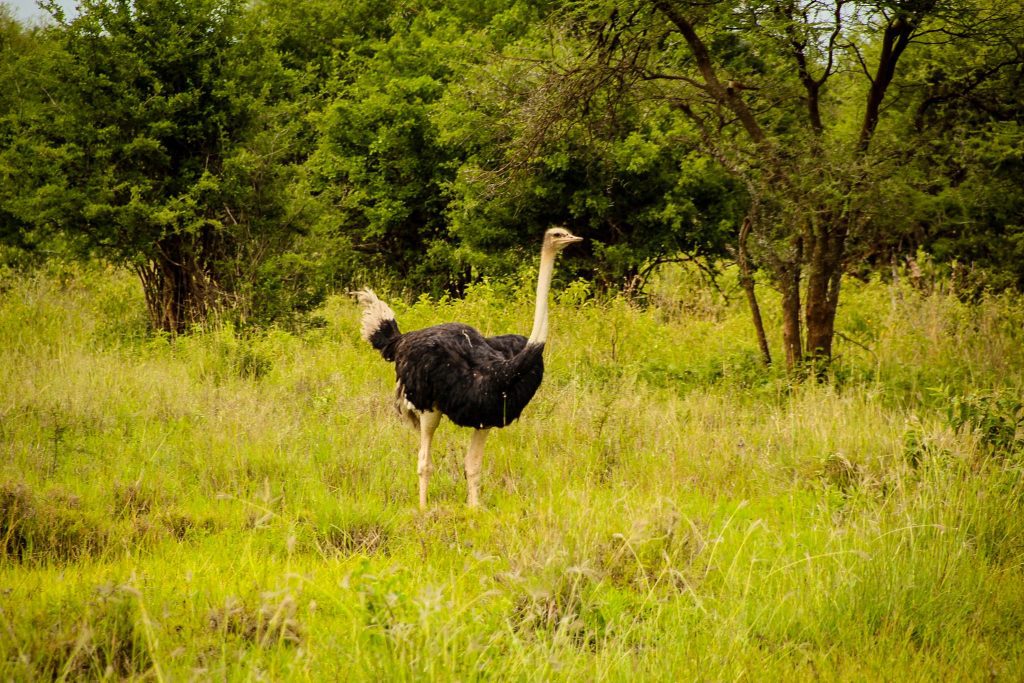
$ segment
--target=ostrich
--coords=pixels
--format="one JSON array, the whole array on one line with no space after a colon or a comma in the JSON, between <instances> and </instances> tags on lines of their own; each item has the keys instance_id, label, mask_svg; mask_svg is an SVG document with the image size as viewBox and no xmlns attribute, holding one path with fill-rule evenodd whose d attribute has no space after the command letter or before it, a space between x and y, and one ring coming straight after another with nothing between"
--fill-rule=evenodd
<instances>
[{"instance_id":1,"label":"ostrich","mask_svg":"<svg viewBox=\"0 0 1024 683\"><path fill-rule=\"evenodd\" d=\"M459 323L446 323L402 334L399 330L393 311L369 289L353 293L364 308L361 321L362 335L387 361L395 363L397 382L395 400L397 410L420 434L418 464L420 509L426 509L428 484L431 472L430 448L433 435L443 414L457 425L474 429L465 461L469 507L478 507L484 444L489 429L504 427L518 418L540 385L543 373L543 352L548 330L548 297L556 255L568 245L583 240L563 228L556 227L546 231L541 252L535 313L530 338L514 334L486 337L470 326Z\"/></svg>"}]
</instances>

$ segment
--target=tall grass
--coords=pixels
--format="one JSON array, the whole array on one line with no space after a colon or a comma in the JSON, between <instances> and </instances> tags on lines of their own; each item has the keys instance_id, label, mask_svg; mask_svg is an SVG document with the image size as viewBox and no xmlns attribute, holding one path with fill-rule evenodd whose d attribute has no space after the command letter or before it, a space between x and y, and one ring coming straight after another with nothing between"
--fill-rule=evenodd
<instances>
[{"instance_id":1,"label":"tall grass","mask_svg":"<svg viewBox=\"0 0 1024 683\"><path fill-rule=\"evenodd\" d=\"M328 302L320 326L242 334L226 326L175 339L146 335L142 300L126 273L76 267L3 282L0 325L0 680L49 678L463 680L977 679L1014 679L1024 667L1024 516L1024 438L1020 400L1024 392L1024 304L1018 296L992 296L968 305L949 295L879 282L846 284L832 382L793 384L779 371L761 369L742 301L703 286L687 271L666 272L644 310L623 300L594 301L580 282L563 288L553 314L545 382L520 422L490 437L484 468L484 510L466 510L462 460L469 435L447 423L437 433L430 511L416 511L415 436L391 415L392 369L358 338L356 307L341 296ZM457 318L490 333L528 330L531 318L530 285L485 282L462 300L393 302L404 330ZM765 291L769 326L776 305Z\"/></svg>"}]
</instances>

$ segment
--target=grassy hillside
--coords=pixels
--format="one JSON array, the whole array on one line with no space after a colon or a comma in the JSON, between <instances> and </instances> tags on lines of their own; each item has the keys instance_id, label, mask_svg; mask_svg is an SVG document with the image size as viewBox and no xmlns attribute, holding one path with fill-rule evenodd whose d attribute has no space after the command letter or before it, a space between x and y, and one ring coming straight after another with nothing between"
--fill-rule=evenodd
<instances>
[{"instance_id":1,"label":"grassy hillside","mask_svg":"<svg viewBox=\"0 0 1024 683\"><path fill-rule=\"evenodd\" d=\"M1002 296L966 306L936 287L848 283L832 384L795 386L759 366L746 312L735 290L728 302L683 271L665 276L646 311L619 301L583 304L584 286L569 286L553 310L545 383L519 423L490 436L484 463L484 510L466 510L462 460L469 433L444 422L437 435L429 513L416 510L416 436L391 414L392 369L358 338L356 306L338 297L322 311L324 326L243 337L225 328L173 340L145 335L141 296L129 275L101 269L74 269L3 281L0 308L0 680L140 677L159 680L679 680L792 679L980 680L1016 678L1024 668L1024 426L1024 301ZM489 284L474 289L466 300L395 305L403 330L458 318L491 333L529 330L532 288Z\"/></svg>"}]
</instances>

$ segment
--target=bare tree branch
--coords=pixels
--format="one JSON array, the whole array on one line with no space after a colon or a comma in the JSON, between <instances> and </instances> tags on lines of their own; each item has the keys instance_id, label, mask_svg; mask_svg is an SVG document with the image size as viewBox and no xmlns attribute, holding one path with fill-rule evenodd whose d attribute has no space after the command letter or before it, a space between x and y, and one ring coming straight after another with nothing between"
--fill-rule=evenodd
<instances>
[{"instance_id":1,"label":"bare tree branch","mask_svg":"<svg viewBox=\"0 0 1024 683\"><path fill-rule=\"evenodd\" d=\"M675 25L686 41L709 91L719 102L733 111L741 122L748 134L755 143L762 144L766 142L766 137L761 127L745 103L735 90L724 86L716 72L709 51L691 23L667 0L653 0L654 6Z\"/></svg>"}]
</instances>

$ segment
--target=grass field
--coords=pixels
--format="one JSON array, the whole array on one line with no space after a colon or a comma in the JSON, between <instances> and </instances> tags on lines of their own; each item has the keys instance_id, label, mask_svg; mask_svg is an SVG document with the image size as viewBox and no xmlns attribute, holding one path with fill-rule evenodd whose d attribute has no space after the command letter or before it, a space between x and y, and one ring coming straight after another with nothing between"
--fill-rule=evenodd
<instances>
[{"instance_id":1,"label":"grass field","mask_svg":"<svg viewBox=\"0 0 1024 683\"><path fill-rule=\"evenodd\" d=\"M618 300L594 303L580 284L563 287L553 310L545 382L521 421L490 436L484 465L482 510L467 510L461 464L469 433L444 422L437 435L429 512L416 509L416 435L392 415L393 369L358 338L357 307L345 298L330 299L318 327L240 335L227 326L171 340L146 334L142 299L134 280L119 270L59 267L29 279L3 275L0 305L0 680L131 678L158 680L1018 680L1024 668L1024 300L1004 295L964 304L937 287L850 282L845 286L832 382L791 385L780 372L760 369L746 310L734 288L728 300L681 270L664 277L645 310ZM529 288L485 282L462 301L394 303L403 330L458 319L489 333L528 332L532 313ZM777 307L765 291L767 314Z\"/></svg>"}]
</instances>

